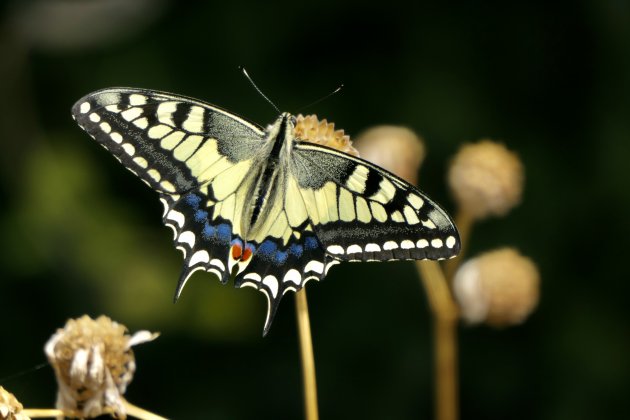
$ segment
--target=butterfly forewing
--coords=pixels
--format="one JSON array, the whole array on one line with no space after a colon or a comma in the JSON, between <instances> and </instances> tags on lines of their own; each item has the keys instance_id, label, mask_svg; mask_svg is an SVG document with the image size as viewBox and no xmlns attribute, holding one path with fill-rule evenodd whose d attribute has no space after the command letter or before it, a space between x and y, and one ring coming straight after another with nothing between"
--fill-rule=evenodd
<instances>
[{"instance_id":1,"label":"butterfly forewing","mask_svg":"<svg viewBox=\"0 0 630 420\"><path fill-rule=\"evenodd\" d=\"M79 125L117 158L130 170L157 191L168 194L177 194L192 190L237 163L251 159L261 145L264 133L258 126L219 108L185 97L140 89L105 89L88 95L77 102L72 109L73 116Z\"/></svg>"},{"instance_id":2,"label":"butterfly forewing","mask_svg":"<svg viewBox=\"0 0 630 420\"><path fill-rule=\"evenodd\" d=\"M292 170L307 208L310 219L314 221L315 230L327 253L336 259L347 261L378 261L420 259L444 259L458 255L460 244L458 233L450 217L424 194L411 185L385 170L360 159L315 144L298 143L294 150L294 162Z\"/></svg>"}]
</instances>

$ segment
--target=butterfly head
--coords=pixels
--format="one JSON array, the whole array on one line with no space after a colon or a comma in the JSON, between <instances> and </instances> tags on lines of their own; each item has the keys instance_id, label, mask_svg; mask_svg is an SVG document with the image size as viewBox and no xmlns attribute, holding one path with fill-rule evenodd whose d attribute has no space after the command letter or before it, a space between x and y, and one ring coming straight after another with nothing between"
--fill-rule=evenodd
<instances>
[{"instance_id":1,"label":"butterfly head","mask_svg":"<svg viewBox=\"0 0 630 420\"><path fill-rule=\"evenodd\" d=\"M285 138L289 135L293 135L295 129L296 123L296 117L288 112L282 112L275 121L275 122L267 127L267 131L271 137L284 136Z\"/></svg>"},{"instance_id":2,"label":"butterfly head","mask_svg":"<svg viewBox=\"0 0 630 420\"><path fill-rule=\"evenodd\" d=\"M283 145L285 144L289 145L285 150L290 150L290 146L295 137L295 133L296 117L287 112L285 112L280 114L274 123L267 127L267 141L274 145L273 150L270 155L270 158L274 158L274 156L278 156Z\"/></svg>"},{"instance_id":3,"label":"butterfly head","mask_svg":"<svg viewBox=\"0 0 630 420\"><path fill-rule=\"evenodd\" d=\"M278 121L282 121L285 123L286 127L289 127L294 128L296 124L296 117L290 113L288 112L282 112L278 118Z\"/></svg>"}]
</instances>

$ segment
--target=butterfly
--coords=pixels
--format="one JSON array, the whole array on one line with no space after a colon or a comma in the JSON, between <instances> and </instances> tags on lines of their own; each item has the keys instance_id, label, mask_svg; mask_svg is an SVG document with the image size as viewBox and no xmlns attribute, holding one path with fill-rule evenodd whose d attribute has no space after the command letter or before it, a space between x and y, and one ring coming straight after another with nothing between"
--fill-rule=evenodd
<instances>
[{"instance_id":1,"label":"butterfly","mask_svg":"<svg viewBox=\"0 0 630 420\"><path fill-rule=\"evenodd\" d=\"M218 107L184 96L136 88L111 88L92 92L75 103L71 114L78 124L127 168L158 193L164 206L163 223L174 231L174 245L183 252L185 262L175 293L176 301L193 271L202 270L214 273L224 285L233 276L236 287L253 287L266 295L268 303L263 335L267 334L281 298L285 293L302 289L308 280L322 280L332 266L343 261L385 261L419 259L444 259L456 256L461 246L457 229L448 214L418 189L391 173L362 159L295 137L295 116L284 112L266 129Z\"/></svg>"}]
</instances>

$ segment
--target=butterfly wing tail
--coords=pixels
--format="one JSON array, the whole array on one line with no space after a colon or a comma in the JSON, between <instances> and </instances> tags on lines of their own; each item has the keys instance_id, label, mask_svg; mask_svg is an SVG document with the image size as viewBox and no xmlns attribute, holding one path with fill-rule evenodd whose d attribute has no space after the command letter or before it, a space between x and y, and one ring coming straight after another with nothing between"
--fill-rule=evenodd
<instances>
[{"instance_id":1,"label":"butterfly wing tail","mask_svg":"<svg viewBox=\"0 0 630 420\"><path fill-rule=\"evenodd\" d=\"M268 305L263 332L263 337L267 334L270 328L282 297L289 291L297 292L302 289L309 280L322 280L329 268L337 262L326 255L320 243L313 233L290 239L286 244L280 239L269 238L260 243L253 242L249 244L255 249L251 262L245 269L236 276L235 287L252 287L266 295Z\"/></svg>"}]
</instances>

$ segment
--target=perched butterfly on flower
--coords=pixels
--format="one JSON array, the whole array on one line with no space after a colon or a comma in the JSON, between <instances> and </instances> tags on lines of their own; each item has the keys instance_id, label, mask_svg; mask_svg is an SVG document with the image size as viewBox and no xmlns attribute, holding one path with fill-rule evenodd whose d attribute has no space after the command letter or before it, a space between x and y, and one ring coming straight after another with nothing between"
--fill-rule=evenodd
<instances>
[{"instance_id":1,"label":"perched butterfly on flower","mask_svg":"<svg viewBox=\"0 0 630 420\"><path fill-rule=\"evenodd\" d=\"M321 280L333 265L343 261L384 261L418 259L443 259L455 256L460 248L459 234L450 217L435 203L413 186L387 171L361 159L325 146L308 142L296 136L294 115L283 113L266 129L218 107L187 97L136 88L112 88L91 93L78 101L72 108L73 117L82 128L108 150L127 168L158 193L164 206L163 223L173 229L175 246L183 252L185 261L176 292L176 300L193 271L204 270L213 273L225 284L233 274L236 287L250 286L264 293L269 302L263 334L268 331L282 296L288 291L299 291L310 279Z\"/></svg>"}]
</instances>

